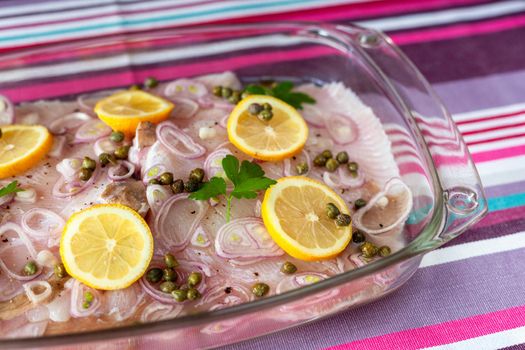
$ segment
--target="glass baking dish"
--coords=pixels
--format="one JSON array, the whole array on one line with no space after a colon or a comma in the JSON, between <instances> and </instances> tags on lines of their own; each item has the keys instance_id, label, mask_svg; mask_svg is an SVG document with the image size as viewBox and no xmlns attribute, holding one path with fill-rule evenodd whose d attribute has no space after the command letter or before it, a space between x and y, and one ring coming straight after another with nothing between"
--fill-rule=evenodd
<instances>
[{"instance_id":1,"label":"glass baking dish","mask_svg":"<svg viewBox=\"0 0 525 350\"><path fill-rule=\"evenodd\" d=\"M408 244L401 250L385 258L308 286L263 299L219 310L183 316L173 319L88 332L19 339L0 339L0 348L55 348L77 346L112 348L180 347L185 349L214 347L270 333L317 319L383 297L407 282L416 270L424 254L441 246L481 219L487 211L487 204L480 180L467 148L449 114L425 79L388 37L379 32L358 27L315 23L280 22L267 24L214 26L136 34L49 46L4 55L0 61L0 92L17 102L54 98L71 99L85 92L129 86L153 75L163 81L198 75L232 70L246 83L260 78L320 83L340 81L351 88L380 118L392 144L393 151L404 181L411 189L413 196L413 208L404 228L404 234Z\"/></svg>"}]
</instances>

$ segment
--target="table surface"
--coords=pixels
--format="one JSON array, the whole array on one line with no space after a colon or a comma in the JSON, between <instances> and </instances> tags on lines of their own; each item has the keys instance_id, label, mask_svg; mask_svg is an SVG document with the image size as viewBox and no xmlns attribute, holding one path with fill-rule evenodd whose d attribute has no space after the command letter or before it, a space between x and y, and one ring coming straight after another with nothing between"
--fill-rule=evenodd
<instances>
[{"instance_id":1,"label":"table surface","mask_svg":"<svg viewBox=\"0 0 525 350\"><path fill-rule=\"evenodd\" d=\"M195 0L176 1L158 0L62 0L5 0L0 2L0 52L54 42L116 33L214 22L226 23L277 20L311 20L345 23L351 22L385 31L399 45L431 83L453 115L477 165L489 199L489 214L483 221L446 246L425 256L422 266L405 286L387 298L318 322L230 346L226 349L318 349L427 348L466 349L525 348L525 20L525 1L441 0L361 1L313 0L223 1Z\"/></svg>"}]
</instances>

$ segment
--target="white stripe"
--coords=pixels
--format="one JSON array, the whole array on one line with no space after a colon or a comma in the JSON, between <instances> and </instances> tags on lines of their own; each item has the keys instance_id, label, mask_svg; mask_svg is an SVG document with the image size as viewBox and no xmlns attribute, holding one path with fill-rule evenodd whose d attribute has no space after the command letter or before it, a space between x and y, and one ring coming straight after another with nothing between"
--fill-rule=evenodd
<instances>
[{"instance_id":1,"label":"white stripe","mask_svg":"<svg viewBox=\"0 0 525 350\"><path fill-rule=\"evenodd\" d=\"M504 126L525 122L525 112L523 113L508 117L489 120L482 120L478 122L475 122L467 124L459 125L458 128L462 133L467 132L473 132L481 130L488 128Z\"/></svg>"},{"instance_id":2,"label":"white stripe","mask_svg":"<svg viewBox=\"0 0 525 350\"><path fill-rule=\"evenodd\" d=\"M511 147L516 146L525 145L525 136L522 137L518 137L510 139L495 141L487 142L469 146L469 150L473 153L477 153L485 151L497 151L497 150Z\"/></svg>"},{"instance_id":3,"label":"white stripe","mask_svg":"<svg viewBox=\"0 0 525 350\"><path fill-rule=\"evenodd\" d=\"M512 136L521 134L525 133L525 126L516 126L518 127L513 127L502 129L483 132L469 135L465 135L464 138L467 143L480 141L487 140L495 138Z\"/></svg>"},{"instance_id":4,"label":"white stripe","mask_svg":"<svg viewBox=\"0 0 525 350\"><path fill-rule=\"evenodd\" d=\"M525 232L516 233L495 238L466 243L438 249L430 252L423 257L420 267L421 268L443 264L491 254L504 252L518 249L525 248Z\"/></svg>"},{"instance_id":5,"label":"white stripe","mask_svg":"<svg viewBox=\"0 0 525 350\"><path fill-rule=\"evenodd\" d=\"M0 13L1 16L9 16L26 14L26 13L30 14L38 12L61 10L74 9L87 4L91 5L98 5L103 4L114 3L116 0L90 0L88 4L85 0L63 0L61 1L50 1L39 3L35 3L20 5L10 6L1 8ZM126 1L131 1L129 0L119 0L119 3Z\"/></svg>"},{"instance_id":6,"label":"white stripe","mask_svg":"<svg viewBox=\"0 0 525 350\"><path fill-rule=\"evenodd\" d=\"M462 350L466 349L487 350L501 349L502 348L525 343L525 326L523 327L519 327L512 329L473 338L453 343L447 344L426 348L424 349L441 350Z\"/></svg>"},{"instance_id":7,"label":"white stripe","mask_svg":"<svg viewBox=\"0 0 525 350\"><path fill-rule=\"evenodd\" d=\"M457 122L468 121L490 116L513 113L523 111L525 110L525 103L519 103L515 104L495 107L486 109L472 111L461 113L459 113L452 115L453 119Z\"/></svg>"},{"instance_id":8,"label":"white stripe","mask_svg":"<svg viewBox=\"0 0 525 350\"><path fill-rule=\"evenodd\" d=\"M525 181L525 156L519 156L517 157L507 158L486 162L482 162L476 165L483 184L486 187L494 186L517 182Z\"/></svg>"},{"instance_id":9,"label":"white stripe","mask_svg":"<svg viewBox=\"0 0 525 350\"><path fill-rule=\"evenodd\" d=\"M525 10L525 1L510 1L487 4L462 8L452 9L409 15L400 16L383 19L360 21L356 22L362 26L375 28L385 31L398 30L419 27L452 23L463 21L476 20L506 15L514 13L518 13Z\"/></svg>"}]
</instances>

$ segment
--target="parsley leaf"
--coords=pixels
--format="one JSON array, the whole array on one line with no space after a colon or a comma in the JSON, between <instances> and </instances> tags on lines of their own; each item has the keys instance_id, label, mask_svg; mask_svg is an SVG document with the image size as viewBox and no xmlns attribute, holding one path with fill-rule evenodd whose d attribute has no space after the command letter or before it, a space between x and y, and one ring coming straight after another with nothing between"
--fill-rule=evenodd
<instances>
[{"instance_id":1,"label":"parsley leaf","mask_svg":"<svg viewBox=\"0 0 525 350\"><path fill-rule=\"evenodd\" d=\"M207 182L197 191L192 193L188 198L196 200L205 200L216 197L220 195L225 195L227 200L226 222L230 221L231 202L233 198L241 199L242 198L252 199L257 197L257 191L264 190L277 182L264 176L264 172L258 164L244 160L239 167L239 160L235 157L231 155L227 155L222 161L222 166L227 177L234 185L234 189L227 195L226 183L224 179L219 177L213 177Z\"/></svg>"},{"instance_id":2,"label":"parsley leaf","mask_svg":"<svg viewBox=\"0 0 525 350\"><path fill-rule=\"evenodd\" d=\"M289 104L298 110L302 109L302 104L305 103L313 104L316 103L315 99L305 93L297 92L292 91L294 86L293 82L289 81L284 81L277 84L271 89L264 86L258 85L249 85L244 90L251 94L259 94L272 96L277 98Z\"/></svg>"},{"instance_id":3,"label":"parsley leaf","mask_svg":"<svg viewBox=\"0 0 525 350\"><path fill-rule=\"evenodd\" d=\"M18 181L14 180L16 181L13 181L7 185L1 188L0 189L0 197L13 193L24 191L23 189L17 187L18 185Z\"/></svg>"}]
</instances>

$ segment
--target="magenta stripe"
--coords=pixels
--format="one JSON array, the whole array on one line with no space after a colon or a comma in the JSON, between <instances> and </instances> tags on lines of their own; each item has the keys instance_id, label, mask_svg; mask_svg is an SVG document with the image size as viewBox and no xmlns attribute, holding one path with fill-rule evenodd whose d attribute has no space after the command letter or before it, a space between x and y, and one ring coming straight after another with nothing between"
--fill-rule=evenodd
<instances>
[{"instance_id":1,"label":"magenta stripe","mask_svg":"<svg viewBox=\"0 0 525 350\"><path fill-rule=\"evenodd\" d=\"M523 219L524 207L515 207L509 209L501 210L494 212L489 212L488 215L475 226L477 228L487 227L513 220Z\"/></svg>"},{"instance_id":2,"label":"magenta stripe","mask_svg":"<svg viewBox=\"0 0 525 350\"><path fill-rule=\"evenodd\" d=\"M492 150L475 153L472 154L472 158L476 163L481 162L493 161L494 160L515 157L525 155L525 145L520 145L501 149L492 149Z\"/></svg>"}]
</instances>

